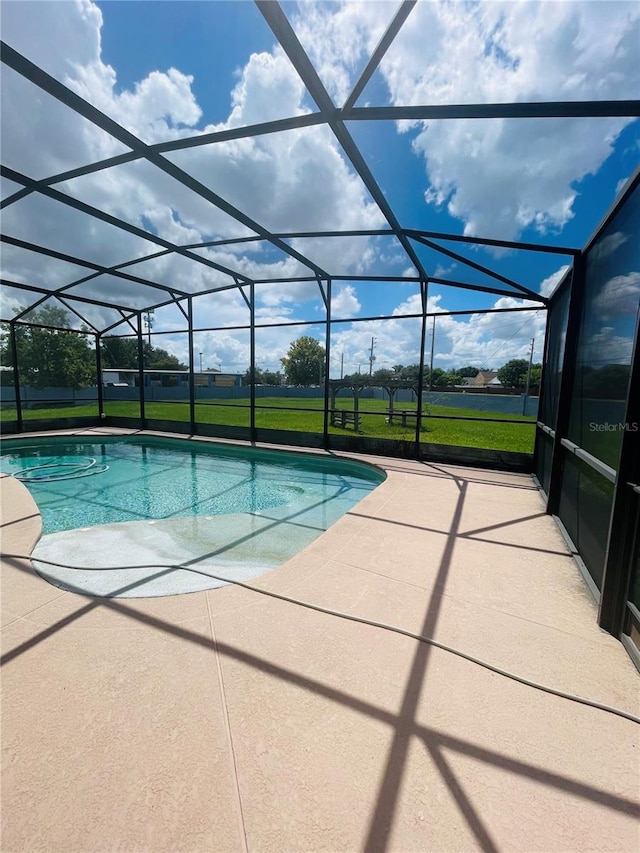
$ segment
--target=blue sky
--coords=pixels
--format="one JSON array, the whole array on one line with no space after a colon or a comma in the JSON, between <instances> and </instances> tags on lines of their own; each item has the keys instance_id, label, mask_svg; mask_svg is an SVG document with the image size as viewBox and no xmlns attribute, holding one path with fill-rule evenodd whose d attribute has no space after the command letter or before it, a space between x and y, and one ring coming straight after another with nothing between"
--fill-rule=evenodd
<instances>
[{"instance_id":1,"label":"blue sky","mask_svg":"<svg viewBox=\"0 0 640 853\"><path fill-rule=\"evenodd\" d=\"M8 2L2 8L3 39L147 142L156 142L313 111L314 105L256 6L243 0L139 2ZM440 121L403 126L354 121L347 126L402 226L580 248L586 242L639 160L638 123L623 119L559 120ZM637 60L638 6L627 2L422 3L415 8L357 105L633 98L637 95L640 73ZM265 227L284 231L386 227L383 217L327 127L314 128L171 153L167 157ZM181 245L246 234L248 230L195 199L149 165L136 163L66 182L59 189ZM121 152L124 148L44 95L29 113L18 108L37 92L11 72L3 75L3 160L12 168L38 178ZM342 103L398 6L395 2L287 3L282 6L335 103ZM365 366L373 336L377 367L418 361L419 322L401 317L420 309L415 284L334 283L334 317L396 315L394 321L337 325L332 332L333 372ZM541 359L545 311L437 319L435 363L447 368L469 363L491 367L527 354L532 337ZM4 219L7 233L105 264L117 264L155 252L158 247L95 222L87 229L72 212L56 217L48 200L28 198L6 209ZM249 321L245 303L236 291L194 300L198 326L222 325L229 331L197 333L194 346L209 366L244 371L248 362L248 334L230 328ZM407 275L410 267L393 239L354 238L321 243L299 240L291 243L331 272ZM449 243L449 248L547 295L569 261L559 256L495 251ZM322 317L322 304L316 284L297 283L256 286L258 316L263 323L308 321ZM257 243L198 252L256 278L297 274L296 263L276 249ZM140 276L155 274L190 291L223 283L223 278L180 257L164 258L134 266ZM37 266L43 260L16 250L2 253L5 277L50 287L75 280L77 270ZM523 306L522 300L431 286L429 308L438 311ZM290 341L299 334L324 334L319 326L260 330L257 342L258 365L277 369ZM186 360L189 351L180 313L171 307L155 312L156 343ZM416 251L433 277L488 284L487 276L426 248ZM72 289L80 295L128 294L133 308L143 305L143 290L134 297L130 284L105 276ZM98 326L115 318L115 313L95 308L91 316ZM9 291L4 304L15 302L15 291ZM3 183L3 195L16 189Z\"/></svg>"}]
</instances>

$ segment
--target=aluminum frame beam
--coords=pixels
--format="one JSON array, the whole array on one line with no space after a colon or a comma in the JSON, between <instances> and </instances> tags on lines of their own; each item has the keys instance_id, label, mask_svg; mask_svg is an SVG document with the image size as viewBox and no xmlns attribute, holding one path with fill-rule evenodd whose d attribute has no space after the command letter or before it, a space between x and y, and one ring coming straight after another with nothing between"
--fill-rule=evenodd
<instances>
[{"instance_id":1,"label":"aluminum frame beam","mask_svg":"<svg viewBox=\"0 0 640 853\"><path fill-rule=\"evenodd\" d=\"M341 116L344 121L399 120L443 120L512 118L517 119L553 118L562 119L622 117L640 117L640 100L591 100L589 101L547 102L440 105L391 106L356 108Z\"/></svg>"},{"instance_id":2,"label":"aluminum frame beam","mask_svg":"<svg viewBox=\"0 0 640 853\"><path fill-rule=\"evenodd\" d=\"M148 145L116 122L5 43L0 41L1 60L7 65L37 86L132 150L138 153L147 161L251 230L255 232L289 255L321 276L327 278L328 274L318 266L283 242L273 238L269 231L183 170L157 152L150 149Z\"/></svg>"},{"instance_id":3,"label":"aluminum frame beam","mask_svg":"<svg viewBox=\"0 0 640 853\"><path fill-rule=\"evenodd\" d=\"M505 276L495 272L490 269L459 254L439 245L424 237L415 237L414 239L429 248L455 260L467 266L493 278L511 287L525 295L529 298L542 301L546 303L546 298L523 286Z\"/></svg>"},{"instance_id":4,"label":"aluminum frame beam","mask_svg":"<svg viewBox=\"0 0 640 853\"><path fill-rule=\"evenodd\" d=\"M425 280L429 277L408 239L404 236L401 225L341 118L339 118L334 104L277 0L256 0L257 6L279 42L311 96L318 106L349 160L403 247L410 261L416 269L421 279Z\"/></svg>"},{"instance_id":5,"label":"aluminum frame beam","mask_svg":"<svg viewBox=\"0 0 640 853\"><path fill-rule=\"evenodd\" d=\"M1 209L35 191L162 247L161 251L109 267L9 237L2 238L9 244L94 270L93 274L53 289L40 288L6 280L8 286L49 297L62 298L77 305L84 303L130 312L138 310L119 302L80 296L73 293L73 288L106 273L172 296L146 307L161 307L188 298L210 295L237 287L249 306L243 286L253 287L254 281L238 271L194 253L191 249L266 241L299 262L316 275L273 279L256 279L254 283L284 283L288 281L418 281L500 295L520 295L506 290L429 277L411 243L412 239L496 278L534 302L546 304L546 298L443 247L429 242L429 238L579 257L580 249L500 240L402 228L348 130L344 122L368 120L382 121L415 120L517 118L574 118L640 115L640 100L566 102L355 107L356 102L415 5L415 0L402 2L342 107L335 106L278 3L258 0L256 4L319 108L317 112L148 145L5 43L0 42L1 60L41 89L130 148L128 152L36 181L3 166L2 174L24 187L0 202ZM343 151L388 222L390 228L338 231L278 233L264 228L161 155L180 150L325 124L331 128ZM53 189L56 184L142 158L252 231L254 236L179 246ZM284 241L299 238L394 236L417 271L415 276L341 276L338 271L326 271ZM233 279L230 283L191 293L153 280L125 273L123 269L173 252Z\"/></svg>"},{"instance_id":6,"label":"aluminum frame beam","mask_svg":"<svg viewBox=\"0 0 640 853\"><path fill-rule=\"evenodd\" d=\"M379 66L380 62L392 43L416 4L418 0L404 0L395 15L372 54L361 74L352 89L343 106L343 111L348 112L355 104L368 82Z\"/></svg>"}]
</instances>

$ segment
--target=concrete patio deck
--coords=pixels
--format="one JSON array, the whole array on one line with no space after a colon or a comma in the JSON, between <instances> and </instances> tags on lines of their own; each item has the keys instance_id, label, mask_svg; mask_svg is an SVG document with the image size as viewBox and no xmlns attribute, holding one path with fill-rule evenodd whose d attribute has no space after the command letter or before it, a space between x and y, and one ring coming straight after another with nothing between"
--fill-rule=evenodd
<instances>
[{"instance_id":1,"label":"concrete patio deck","mask_svg":"<svg viewBox=\"0 0 640 853\"><path fill-rule=\"evenodd\" d=\"M2 561L2 851L277 851L626 851L639 850L639 725L529 688L415 640L231 587L163 598L119 600L84 597L53 587L34 573L28 560ZM622 645L596 627L596 608L560 533L528 476L372 457L388 479L301 554L253 583L263 588L421 633L534 680L639 714L640 680ZM25 487L11 478L2 478L2 551L29 554L40 534L39 514Z\"/></svg>"}]
</instances>

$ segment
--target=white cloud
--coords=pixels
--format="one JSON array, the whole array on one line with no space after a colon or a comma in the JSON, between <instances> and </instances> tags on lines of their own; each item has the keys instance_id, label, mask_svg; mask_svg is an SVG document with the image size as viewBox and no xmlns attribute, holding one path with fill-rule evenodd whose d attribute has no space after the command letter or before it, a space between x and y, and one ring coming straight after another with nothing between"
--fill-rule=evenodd
<instances>
[{"instance_id":1,"label":"white cloud","mask_svg":"<svg viewBox=\"0 0 640 853\"><path fill-rule=\"evenodd\" d=\"M534 361L541 361L547 313L542 309L504 313L452 316L445 314L449 307L440 295L428 297L428 313L437 313L434 365L449 370L467 364L496 369L512 358L528 358L532 337L535 341ZM332 377L339 377L342 359L345 373L368 372L371 338L375 338L375 355L374 370L383 367L390 368L397 364L417 364L419 359L421 321L413 318L404 318L406 314L419 313L421 309L420 294L413 294L393 309L393 319L336 325L332 330ZM640 291L640 276L636 273L613 278L605 288L607 309L601 316L604 320L635 312ZM284 355L291 340L308 330L287 327L257 331L258 362L261 367L279 370L279 358ZM613 363L620 359L620 352L627 352L630 340L612 326L605 326L592 336L590 343L601 351L603 346L611 349L610 358ZM257 312L260 321L289 322L295 318L295 309L279 307L270 308L264 307ZM347 302L357 311L359 302L348 284L334 299L346 309L342 316L348 315ZM512 297L501 297L492 304L495 309L527 308L531 303ZM542 293L551 292L566 270L564 266L542 282L540 288ZM428 319L425 358L428 363L431 348L432 320ZM241 351L248 364L248 339ZM341 316L334 309L334 317Z\"/></svg>"},{"instance_id":2,"label":"white cloud","mask_svg":"<svg viewBox=\"0 0 640 853\"><path fill-rule=\"evenodd\" d=\"M237 290L233 289L196 297L193 300L194 330L223 326L239 326L248 325L250 320L249 308ZM180 319L177 313L174 313L174 325L167 325L166 321L160 316L159 321L165 328L186 328L184 318Z\"/></svg>"},{"instance_id":3,"label":"white cloud","mask_svg":"<svg viewBox=\"0 0 640 853\"><path fill-rule=\"evenodd\" d=\"M318 309L324 305L317 282L294 282L283 284L261 284L256 287L256 301L259 306L265 307L270 315L274 313L271 309L275 309L275 313L286 312L291 312L294 305L300 312L301 304L312 303L314 307Z\"/></svg>"},{"instance_id":4,"label":"white cloud","mask_svg":"<svg viewBox=\"0 0 640 853\"><path fill-rule=\"evenodd\" d=\"M249 354L249 341L239 337L237 333L221 332L208 332L198 334L195 351L195 364L199 367L199 353L203 352L203 368L219 368L224 372L241 373L248 369L250 361ZM179 347L173 354L184 360L186 356L184 348Z\"/></svg>"},{"instance_id":5,"label":"white cloud","mask_svg":"<svg viewBox=\"0 0 640 853\"><path fill-rule=\"evenodd\" d=\"M433 272L433 278L441 278L451 273L459 266L455 262L448 265L439 264L438 263Z\"/></svg>"},{"instance_id":6,"label":"white cloud","mask_svg":"<svg viewBox=\"0 0 640 853\"><path fill-rule=\"evenodd\" d=\"M564 265L541 282L540 289L541 295L547 297L553 293L569 269L569 265Z\"/></svg>"},{"instance_id":7,"label":"white cloud","mask_svg":"<svg viewBox=\"0 0 640 853\"><path fill-rule=\"evenodd\" d=\"M232 93L232 110L227 125L232 128L269 121L295 114L303 114L309 111L302 106L305 87L281 49L276 48L273 53L252 54L247 64L242 71L237 84ZM292 105L295 105L295 113L289 111ZM276 92L279 97L273 97Z\"/></svg>"},{"instance_id":8,"label":"white cloud","mask_svg":"<svg viewBox=\"0 0 640 853\"><path fill-rule=\"evenodd\" d=\"M534 359L540 361L543 347L546 311L532 311L473 315L467 320L449 316L436 319L436 344L434 362L438 366L453 368L469 364L490 368L497 368L512 358L528 357L532 338L535 339ZM494 308L507 308L526 307L527 303L510 297L503 297L495 303Z\"/></svg>"},{"instance_id":9,"label":"white cloud","mask_svg":"<svg viewBox=\"0 0 640 853\"><path fill-rule=\"evenodd\" d=\"M293 18L294 27L297 35L316 68L323 83L336 104L341 105L349 94L363 66L396 12L396 7L393 3L377 2L361 2L351 0L332 5L315 2L302 2L298 4L298 15Z\"/></svg>"},{"instance_id":10,"label":"white cloud","mask_svg":"<svg viewBox=\"0 0 640 853\"><path fill-rule=\"evenodd\" d=\"M3 6L3 39L13 47L87 100L148 142L153 142L182 135L197 124L201 113L191 90L192 78L173 68L152 72L131 91L118 92L116 70L101 61L101 42L102 14L98 6L89 0L52 0L34 7L31 2L12 2ZM88 123L82 141L90 144L98 134Z\"/></svg>"},{"instance_id":11,"label":"white cloud","mask_svg":"<svg viewBox=\"0 0 640 853\"><path fill-rule=\"evenodd\" d=\"M425 3L417 3L380 66L393 104L491 103L515 101L615 99L636 97L640 81L637 51L640 6L629 2ZM402 130L414 129L413 148L426 162L425 202L442 207L464 223L465 234L515 238L528 226L542 233L561 229L572 217L579 180L597 171L612 150L616 138L629 119L441 121L402 123ZM345 95L350 70L372 49L388 12L387 3L345 2L338 5L301 4L299 32L313 31L304 43L322 67L337 63L340 67L324 71L336 94Z\"/></svg>"},{"instance_id":12,"label":"white cloud","mask_svg":"<svg viewBox=\"0 0 640 853\"><path fill-rule=\"evenodd\" d=\"M202 113L191 90L192 78L171 67L166 73L153 71L142 81L135 86L134 92L125 91L119 96L115 96L115 112L121 122L136 128L146 128L146 141L159 141L167 138L170 128L184 126L188 128L196 125L201 117ZM85 86L87 95L91 95L92 91L90 83Z\"/></svg>"},{"instance_id":13,"label":"white cloud","mask_svg":"<svg viewBox=\"0 0 640 853\"><path fill-rule=\"evenodd\" d=\"M640 79L632 34L640 16L637 6L624 3L474 3L418 3L381 68L393 102L420 103L633 97ZM413 125L414 150L425 159L427 201L442 204L464 222L466 232L511 237L530 224L542 231L559 228L570 219L580 177L599 169L626 120L445 122ZM87 1L37 4L9 2L3 6L3 39L149 142L308 112L303 84L279 49L250 56L238 75L227 122L202 128L195 81L178 69L157 69L130 90L119 90L116 71L101 60L101 9ZM279 230L376 228L383 220L326 128L315 127L180 152L170 158L265 226ZM63 189L166 239L186 243L250 233L150 165L138 162L76 180ZM3 123L3 159L15 168L41 178L124 150L108 136L42 94L35 103L27 95L35 89L9 70L2 74L3 110L21 120ZM343 99L396 9L392 3L304 4L296 26L337 103ZM33 195L4 211L6 231L27 238L34 230L41 243L109 265L156 251L157 247L102 224ZM470 320L443 316L437 319L436 364L455 367L468 362L491 366L527 352L531 336L541 348L544 313L475 316ZM371 337L376 337L376 367L419 361L420 322L397 316L420 307L418 296L396 308L394 321L338 326L333 348L352 364L367 366ZM203 249L201 255L253 277L308 275L295 259L255 243ZM256 291L258 316L265 321L313 319L318 293L316 283L298 282ZM223 274L177 257L166 256L131 267L132 275L159 274L164 282L189 293L228 282ZM378 259L376 242L324 240L313 259L330 271L363 273ZM246 305L237 293L194 300L198 326L248 322ZM248 363L248 333L231 331L202 339L205 351L225 365ZM13 267L23 281L58 285L67 273L41 257L23 255ZM259 366L276 368L296 330L260 330L257 341ZM334 317L360 312L362 306L353 287L335 287L333 297ZM563 269L541 283L541 294L550 293ZM292 243L300 252L310 250L311 241L301 237ZM445 311L439 296L429 301L431 311ZM618 282L620 295L636 283ZM174 345L185 359L183 338Z\"/></svg>"},{"instance_id":14,"label":"white cloud","mask_svg":"<svg viewBox=\"0 0 640 853\"><path fill-rule=\"evenodd\" d=\"M509 313L479 314L467 316L452 316L444 313L450 307L443 303L441 294L428 297L427 312L437 314L435 328L434 366L450 370L470 364L480 367L497 368L512 358L529 358L531 339L535 339L534 360L541 361L546 321L546 311L534 309ZM343 354L345 373L368 372L371 338L375 337L375 356L374 369L391 368L397 364L418 364L420 357L421 320L402 316L421 311L420 294L414 294L397 306L392 320L364 322L335 327L332 333L332 376L339 376L340 360L336 353ZM511 308L527 308L531 303L511 297L501 297L491 306L498 309ZM430 317L427 321L425 361L429 363L433 322Z\"/></svg>"},{"instance_id":15,"label":"white cloud","mask_svg":"<svg viewBox=\"0 0 640 853\"><path fill-rule=\"evenodd\" d=\"M420 314L422 311L422 306L421 295L418 293L414 293L398 305L392 312L393 316L403 316L409 314ZM427 305L430 312L441 310L437 307L441 297L429 297Z\"/></svg>"},{"instance_id":16,"label":"white cloud","mask_svg":"<svg viewBox=\"0 0 640 853\"><path fill-rule=\"evenodd\" d=\"M360 312L361 306L354 289L352 285L336 285L332 291L331 310L331 314L334 319L356 315Z\"/></svg>"},{"instance_id":17,"label":"white cloud","mask_svg":"<svg viewBox=\"0 0 640 853\"><path fill-rule=\"evenodd\" d=\"M102 23L102 15L98 6L88 0L75 0L71 2L64 0L51 0L34 8L30 2L11 2L2 8L3 39L19 52L30 58L37 51L38 62L45 71L59 79L74 73L77 68L93 64L100 51L100 30ZM60 50L61 45L74 45L73 50L69 52Z\"/></svg>"},{"instance_id":18,"label":"white cloud","mask_svg":"<svg viewBox=\"0 0 640 853\"><path fill-rule=\"evenodd\" d=\"M640 82L640 71L633 45L640 15L638 8L629 4L571 3L442 4L419 4L383 64L394 102L408 103L531 101L548 99L571 100L632 97ZM543 233L561 228L572 218L577 182L596 171L612 151L613 142L627 120L546 120L508 120L438 122L424 123L413 143L416 151L425 157L430 200L446 204L449 213L465 222L465 234L489 234L513 239L528 225ZM406 54L419 48L422 64L405 69ZM437 32L441 38L417 39L426 30Z\"/></svg>"},{"instance_id":19,"label":"white cloud","mask_svg":"<svg viewBox=\"0 0 640 853\"><path fill-rule=\"evenodd\" d=\"M22 312L26 306L27 303L12 289L9 296L5 291L2 301L2 317L8 320ZM0 328L0 335L4 334Z\"/></svg>"},{"instance_id":20,"label":"white cloud","mask_svg":"<svg viewBox=\"0 0 640 853\"><path fill-rule=\"evenodd\" d=\"M585 339L583 358L592 367L598 367L608 364L629 364L632 355L633 343L633 332L627 336L617 334L615 328L611 326L602 326L598 331L591 334Z\"/></svg>"},{"instance_id":21,"label":"white cloud","mask_svg":"<svg viewBox=\"0 0 640 853\"><path fill-rule=\"evenodd\" d=\"M374 350L375 360L373 366L374 371L380 368L389 368L396 364L416 364L419 360L420 321L413 319L374 321L336 326L332 331L332 353L334 357L332 368L332 377L340 376L340 363L338 359L343 355L345 375L356 372L368 373L372 338L375 339Z\"/></svg>"},{"instance_id":22,"label":"white cloud","mask_svg":"<svg viewBox=\"0 0 640 853\"><path fill-rule=\"evenodd\" d=\"M616 185L615 191L614 195L617 197L627 183L629 179L628 175L627 177L620 179Z\"/></svg>"},{"instance_id":23,"label":"white cloud","mask_svg":"<svg viewBox=\"0 0 640 853\"><path fill-rule=\"evenodd\" d=\"M116 70L102 62L100 36L102 20L100 9L88 0L41 4L36 16L30 3L12 2L3 7L3 39L148 143L308 112L304 87L282 50L252 55L238 74L228 121L218 125L198 128L202 113L194 93L194 80L177 69L155 70L129 90L119 91ZM309 128L184 151L170 156L172 160L267 228L282 231L378 227L383 220L361 182L345 161L332 134L325 128ZM145 230L152 230L162 238L184 244L253 233L148 163L134 162L67 182L59 189ZM8 70L3 76L3 160L13 168L41 178L121 152L124 147ZM115 240L109 227L64 208L54 208L53 202L31 197L5 210L6 231L108 266L160 249L121 232ZM309 276L309 269L285 253L256 243L201 250L200 255L255 278ZM231 283L223 274L179 257L167 256L132 267L129 272L142 276L160 273L162 281L186 292ZM313 257L319 265L342 272L363 272L376 254L361 241L325 241ZM318 296L315 284L283 284L270 304L297 304ZM51 275L52 262L34 254L22 260L22 279L36 281ZM85 295L109 297L99 286L85 285ZM292 245L304 253L310 242L300 238Z\"/></svg>"},{"instance_id":24,"label":"white cloud","mask_svg":"<svg viewBox=\"0 0 640 853\"><path fill-rule=\"evenodd\" d=\"M640 295L640 272L634 271L627 274L615 276L605 283L594 302L597 314L603 320L620 317L628 317L635 318L637 314Z\"/></svg>"},{"instance_id":25,"label":"white cloud","mask_svg":"<svg viewBox=\"0 0 640 853\"><path fill-rule=\"evenodd\" d=\"M534 309L519 312L454 316L444 314L451 307L444 303L442 295L429 296L427 307L428 313L437 313L434 366L451 369L470 364L480 367L497 368L512 358L529 358L531 338L535 339L534 360L541 361L547 311ZM375 340L373 369L390 368L397 364L418 364L420 357L421 320L406 315L421 312L420 294L412 294L392 311L393 319L335 324L331 333L331 377L340 377L341 366L346 374L360 371L368 373L372 336ZM249 366L249 330L221 332L196 332L195 351L203 351L207 362L231 371L243 371ZM324 328L311 326L269 326L256 329L256 364L263 369L281 370L280 358L285 355L291 342L303 334L318 337L324 347ZM194 298L194 313L200 328L218 322L221 314L237 325L248 323L247 306L232 290L219 294ZM257 323L290 323L300 319L300 308L297 304L278 303L268 304L270 299L262 299L256 313ZM335 319L359 311L359 300L350 284L333 291L332 312ZM184 333L176 338L174 347L159 343L184 361L189 357ZM493 308L528 308L529 302L510 297L501 297L494 302ZM433 324L428 318L425 358L429 362Z\"/></svg>"},{"instance_id":26,"label":"white cloud","mask_svg":"<svg viewBox=\"0 0 640 853\"><path fill-rule=\"evenodd\" d=\"M625 234L624 232L618 231L600 238L594 247L590 250L590 257L591 261L603 259L614 253L617 249L629 240L629 234Z\"/></svg>"}]
</instances>

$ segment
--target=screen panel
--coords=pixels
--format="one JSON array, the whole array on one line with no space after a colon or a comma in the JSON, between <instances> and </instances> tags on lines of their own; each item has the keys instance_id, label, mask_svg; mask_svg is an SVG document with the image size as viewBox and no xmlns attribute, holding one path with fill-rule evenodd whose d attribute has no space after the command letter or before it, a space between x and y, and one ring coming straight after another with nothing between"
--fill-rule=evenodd
<instances>
[{"instance_id":1,"label":"screen panel","mask_svg":"<svg viewBox=\"0 0 640 853\"><path fill-rule=\"evenodd\" d=\"M576 373L571 405L571 413L568 438L613 468L617 469L623 432L631 426L624 423L638 307L640 300L640 247L637 236L640 230L640 189L636 190L587 253L584 289L584 305L580 328L576 359Z\"/></svg>"}]
</instances>

